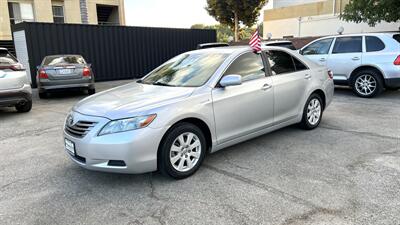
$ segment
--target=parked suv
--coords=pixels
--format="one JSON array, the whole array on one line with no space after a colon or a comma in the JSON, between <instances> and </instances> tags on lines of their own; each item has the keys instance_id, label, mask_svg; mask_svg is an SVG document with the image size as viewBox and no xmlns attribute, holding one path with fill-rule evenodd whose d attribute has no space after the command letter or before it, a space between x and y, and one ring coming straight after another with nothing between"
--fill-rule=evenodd
<instances>
[{"instance_id":1,"label":"parked suv","mask_svg":"<svg viewBox=\"0 0 400 225\"><path fill-rule=\"evenodd\" d=\"M363 34L355 34L331 36L318 39L310 43L301 49L299 53L320 64L326 66L333 71L335 84L350 85L358 96L363 97L373 97L382 92L384 88L395 89L400 88L400 33L365 33Z\"/></svg>"},{"instance_id":2,"label":"parked suv","mask_svg":"<svg viewBox=\"0 0 400 225\"><path fill-rule=\"evenodd\" d=\"M32 107L32 92L30 84L25 70L23 67L13 55L9 53L7 49L3 48L0 48L0 107L14 107L20 112L29 112Z\"/></svg>"},{"instance_id":3,"label":"parked suv","mask_svg":"<svg viewBox=\"0 0 400 225\"><path fill-rule=\"evenodd\" d=\"M42 98L47 97L48 92L56 90L65 89L86 89L89 95L96 93L95 92L94 75L91 69L91 65L86 63L85 59L79 55L51 55L44 58L40 66L37 67L37 85L39 92L39 97Z\"/></svg>"}]
</instances>

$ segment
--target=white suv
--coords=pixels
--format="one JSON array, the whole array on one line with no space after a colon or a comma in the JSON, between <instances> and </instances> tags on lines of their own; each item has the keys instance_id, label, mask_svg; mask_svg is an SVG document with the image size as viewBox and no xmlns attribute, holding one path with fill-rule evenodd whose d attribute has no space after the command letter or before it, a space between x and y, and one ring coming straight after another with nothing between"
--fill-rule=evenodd
<instances>
[{"instance_id":1,"label":"white suv","mask_svg":"<svg viewBox=\"0 0 400 225\"><path fill-rule=\"evenodd\" d=\"M331 36L318 39L310 43L301 49L300 53L317 63L328 67L333 72L335 84L346 85L350 85L358 96L363 97L373 97L382 92L384 88L395 89L400 89L400 33L365 33L363 34L355 34Z\"/></svg>"},{"instance_id":2,"label":"white suv","mask_svg":"<svg viewBox=\"0 0 400 225\"><path fill-rule=\"evenodd\" d=\"M32 107L32 93L31 86L29 81L25 70L15 57L8 52L6 48L0 48L0 107L15 107L18 112L29 112Z\"/></svg>"}]
</instances>

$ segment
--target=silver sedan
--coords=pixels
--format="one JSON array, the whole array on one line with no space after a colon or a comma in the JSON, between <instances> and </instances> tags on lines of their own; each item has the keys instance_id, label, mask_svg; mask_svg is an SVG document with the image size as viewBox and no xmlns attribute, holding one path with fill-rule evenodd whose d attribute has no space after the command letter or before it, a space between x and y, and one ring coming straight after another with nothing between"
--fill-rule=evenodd
<instances>
[{"instance_id":1,"label":"silver sedan","mask_svg":"<svg viewBox=\"0 0 400 225\"><path fill-rule=\"evenodd\" d=\"M314 129L319 125L323 112L333 99L334 87L331 72L324 67L317 65L293 51L277 47L265 47L261 53L254 53L249 47L223 47L191 51L177 56L163 64L138 81L91 96L77 103L67 117L64 127L64 138L66 151L73 161L82 167L92 170L123 173L142 173L159 170L164 174L178 179L190 176L200 167L206 155L227 147L295 123L305 129Z\"/></svg>"}]
</instances>

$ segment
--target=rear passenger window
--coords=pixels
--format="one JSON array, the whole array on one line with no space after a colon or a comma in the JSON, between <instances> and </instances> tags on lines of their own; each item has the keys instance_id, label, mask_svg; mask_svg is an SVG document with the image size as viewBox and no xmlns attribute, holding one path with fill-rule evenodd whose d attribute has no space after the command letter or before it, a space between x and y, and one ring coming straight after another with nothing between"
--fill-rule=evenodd
<instances>
[{"instance_id":1,"label":"rear passenger window","mask_svg":"<svg viewBox=\"0 0 400 225\"><path fill-rule=\"evenodd\" d=\"M340 37L336 38L336 41L332 52L333 54L348 53L355 53L362 52L362 37L360 36L356 36L358 37Z\"/></svg>"},{"instance_id":2,"label":"rear passenger window","mask_svg":"<svg viewBox=\"0 0 400 225\"><path fill-rule=\"evenodd\" d=\"M271 70L272 71L272 75L277 75L287 73L295 72L296 70L294 65L293 60L291 55L287 53L282 51L271 50L266 52Z\"/></svg>"},{"instance_id":3,"label":"rear passenger window","mask_svg":"<svg viewBox=\"0 0 400 225\"><path fill-rule=\"evenodd\" d=\"M293 57L292 57L294 62L296 71L306 70L309 68L299 60L297 58Z\"/></svg>"},{"instance_id":4,"label":"rear passenger window","mask_svg":"<svg viewBox=\"0 0 400 225\"><path fill-rule=\"evenodd\" d=\"M396 41L400 43L400 34L397 34L393 35L393 37Z\"/></svg>"},{"instance_id":5,"label":"rear passenger window","mask_svg":"<svg viewBox=\"0 0 400 225\"><path fill-rule=\"evenodd\" d=\"M252 53L246 53L238 57L229 67L224 74L225 75L231 75L233 74L242 76L242 80L245 81L257 79L263 77L265 77L265 71L263 61L260 54Z\"/></svg>"},{"instance_id":6,"label":"rear passenger window","mask_svg":"<svg viewBox=\"0 0 400 225\"><path fill-rule=\"evenodd\" d=\"M373 36L366 36L366 50L367 52L371 52L380 51L384 49L385 47L384 43L377 37Z\"/></svg>"}]
</instances>

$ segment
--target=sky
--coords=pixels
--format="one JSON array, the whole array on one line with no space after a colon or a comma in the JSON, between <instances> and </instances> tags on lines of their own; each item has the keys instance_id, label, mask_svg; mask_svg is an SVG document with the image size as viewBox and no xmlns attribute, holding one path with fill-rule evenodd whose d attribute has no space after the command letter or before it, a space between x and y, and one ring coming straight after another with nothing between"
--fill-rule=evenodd
<instances>
[{"instance_id":1,"label":"sky","mask_svg":"<svg viewBox=\"0 0 400 225\"><path fill-rule=\"evenodd\" d=\"M191 25L200 23L208 25L217 24L214 18L208 15L207 11L203 8L206 6L206 0L125 0L125 8L126 24L129 26L140 26L161 27L190 28Z\"/></svg>"}]
</instances>

